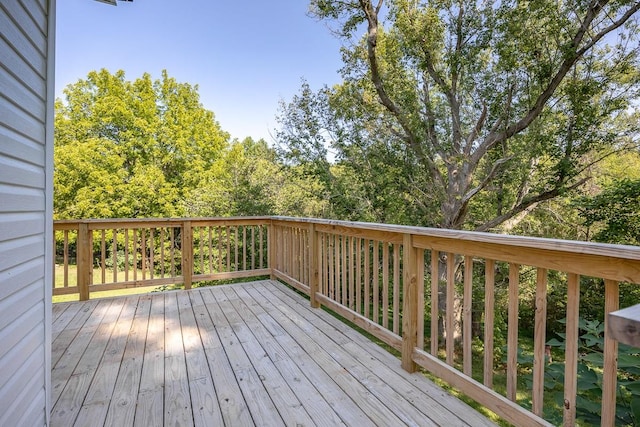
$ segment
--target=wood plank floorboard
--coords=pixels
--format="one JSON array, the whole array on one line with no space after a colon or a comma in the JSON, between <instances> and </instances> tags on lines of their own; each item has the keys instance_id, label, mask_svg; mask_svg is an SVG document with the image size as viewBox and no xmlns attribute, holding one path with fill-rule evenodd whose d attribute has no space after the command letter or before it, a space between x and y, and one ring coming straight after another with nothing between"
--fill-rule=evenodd
<instances>
[{"instance_id":1,"label":"wood plank floorboard","mask_svg":"<svg viewBox=\"0 0 640 427\"><path fill-rule=\"evenodd\" d=\"M85 426L327 426L489 426L493 424L467 405L445 392L420 374L410 374L402 370L398 359L356 331L322 310L310 308L308 300L278 282L266 280L232 285L127 297L56 304L54 308L52 355L52 427Z\"/></svg>"}]
</instances>

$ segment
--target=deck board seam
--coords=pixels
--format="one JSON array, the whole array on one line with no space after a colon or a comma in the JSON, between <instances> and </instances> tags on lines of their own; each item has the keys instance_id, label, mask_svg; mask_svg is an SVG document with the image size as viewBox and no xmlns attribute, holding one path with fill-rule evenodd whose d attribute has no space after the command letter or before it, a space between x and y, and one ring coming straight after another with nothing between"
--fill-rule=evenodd
<instances>
[{"instance_id":1,"label":"deck board seam","mask_svg":"<svg viewBox=\"0 0 640 427\"><path fill-rule=\"evenodd\" d=\"M468 425L468 420L463 419L454 409L465 412L473 421L474 425L484 425L491 426L495 425L479 413L463 402L451 395L428 379L423 377L418 377L419 373L410 374L401 369L399 359L396 365L387 365L392 371L408 383L413 385L416 390L430 399L434 399L429 393L437 393L439 398L446 398L449 404L454 406L445 408L452 415ZM332 327L342 327L341 331L347 336L368 339L356 330L344 324L339 320L330 315L322 316L308 305L302 303L303 300L296 299L298 296L293 289L279 282L270 284L287 297L292 304L296 304L317 318L323 321ZM377 354L376 359L382 363L386 356L391 354L376 343L370 342L374 345L369 348ZM421 384L414 384L418 379ZM428 387L428 391L423 388Z\"/></svg>"}]
</instances>

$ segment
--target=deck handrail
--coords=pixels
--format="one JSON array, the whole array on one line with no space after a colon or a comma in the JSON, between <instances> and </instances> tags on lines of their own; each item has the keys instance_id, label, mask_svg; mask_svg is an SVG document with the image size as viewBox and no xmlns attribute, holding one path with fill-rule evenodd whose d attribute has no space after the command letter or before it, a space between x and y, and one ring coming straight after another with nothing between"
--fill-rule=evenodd
<instances>
[{"instance_id":1,"label":"deck handrail","mask_svg":"<svg viewBox=\"0 0 640 427\"><path fill-rule=\"evenodd\" d=\"M564 425L575 425L576 412L580 276L602 279L605 285L604 365L602 387L602 425L614 425L617 382L617 339L609 332L610 314L619 310L619 282L640 283L640 247L394 225L291 217L271 216L267 217L70 220L53 222L64 278L62 286L54 287L54 294L80 292L80 299L88 299L90 291L181 282L188 289L193 281L223 279L268 275L283 281L308 295L313 307L326 306L402 353L402 367L411 372L423 367L512 423L518 425L550 425L542 416L545 368L547 291L549 271L556 271L565 278L567 298L564 400ZM518 316L521 273L525 268L536 272L533 382L531 412L516 403L518 387ZM484 276L483 344L484 354L482 382L472 377L472 316L474 268ZM507 333L506 394L498 394L493 388L495 312L499 308L507 312ZM508 269L507 307L495 307L496 268L499 264ZM77 262L77 286L72 286L69 279L69 267L74 245ZM457 353L457 332L461 332L462 353Z\"/></svg>"}]
</instances>

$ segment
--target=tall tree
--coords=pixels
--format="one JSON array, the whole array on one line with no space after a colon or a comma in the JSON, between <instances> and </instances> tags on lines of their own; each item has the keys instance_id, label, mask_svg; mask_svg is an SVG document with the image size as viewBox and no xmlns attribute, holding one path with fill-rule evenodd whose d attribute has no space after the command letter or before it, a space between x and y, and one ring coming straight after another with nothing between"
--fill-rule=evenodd
<instances>
[{"instance_id":1,"label":"tall tree","mask_svg":"<svg viewBox=\"0 0 640 427\"><path fill-rule=\"evenodd\" d=\"M318 146L309 136L326 135L341 160L350 162L354 146L364 147L365 157L369 149L383 146L402 162L404 192L421 209L422 223L456 229L464 228L482 231L499 228L509 229L540 203L580 187L588 179L591 165L610 153L636 142L637 121L628 119L639 85L636 16L640 2L621 1L469 1L347 0L343 1L311 0L311 14L337 24L336 33L345 39L343 83L327 91L326 105L311 112L320 118L329 108L333 120L318 122L327 128L310 134L298 133L298 145Z\"/></svg>"},{"instance_id":2,"label":"tall tree","mask_svg":"<svg viewBox=\"0 0 640 427\"><path fill-rule=\"evenodd\" d=\"M64 91L65 99L56 101L54 161L54 214L56 218L152 217L180 216L184 213L184 199L190 189L198 186L202 176L211 169L228 144L229 135L221 129L212 112L205 109L200 102L196 86L178 82L163 71L161 79L153 81L148 73L133 81L126 80L123 70L112 74L105 69L89 73L87 78L68 86Z\"/></svg>"}]
</instances>

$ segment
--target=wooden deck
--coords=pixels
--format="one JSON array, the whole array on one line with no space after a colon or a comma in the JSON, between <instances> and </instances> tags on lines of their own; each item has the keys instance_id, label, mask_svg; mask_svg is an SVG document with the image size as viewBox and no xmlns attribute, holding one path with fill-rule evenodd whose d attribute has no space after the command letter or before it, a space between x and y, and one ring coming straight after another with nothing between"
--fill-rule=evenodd
<instances>
[{"instance_id":1,"label":"wooden deck","mask_svg":"<svg viewBox=\"0 0 640 427\"><path fill-rule=\"evenodd\" d=\"M52 426L187 426L316 425L383 426L416 425L479 426L493 424L461 401L449 395L420 374L409 374L401 369L399 360L379 346L323 311L309 307L309 302L278 282L261 281L241 284L128 297L53 304L52 390Z\"/></svg>"}]
</instances>

